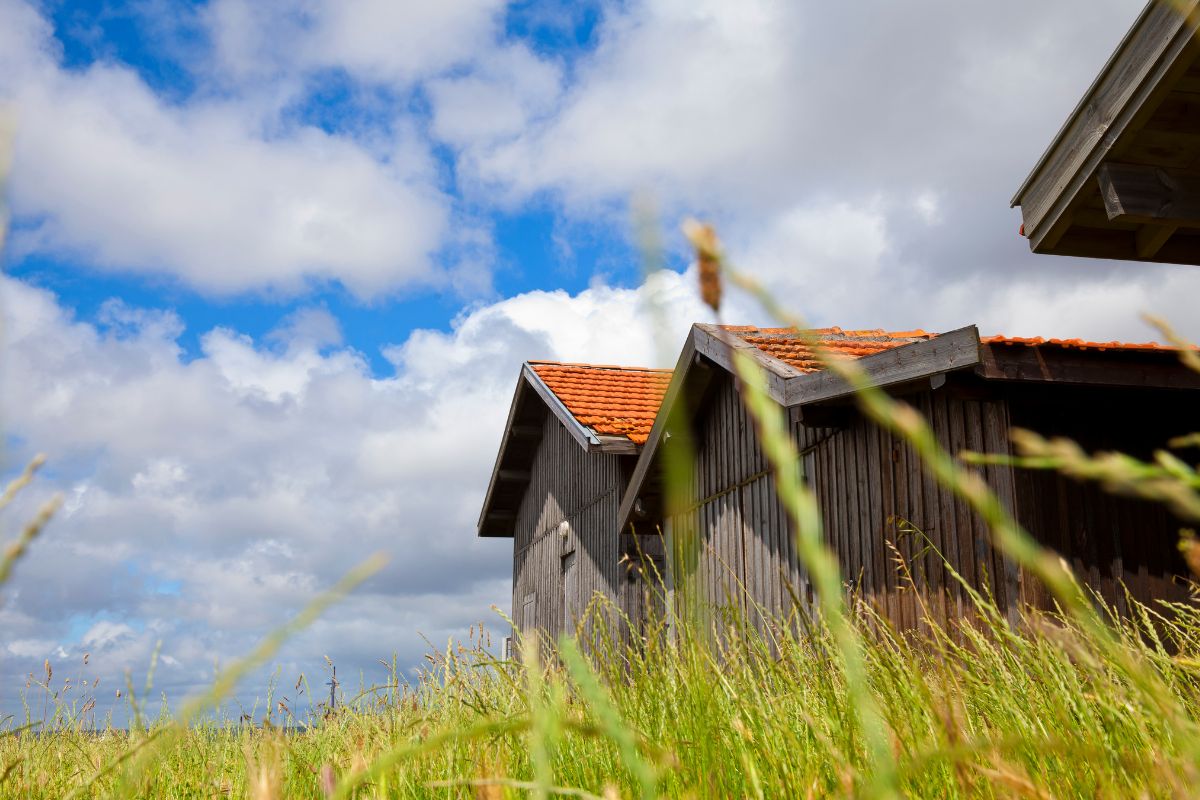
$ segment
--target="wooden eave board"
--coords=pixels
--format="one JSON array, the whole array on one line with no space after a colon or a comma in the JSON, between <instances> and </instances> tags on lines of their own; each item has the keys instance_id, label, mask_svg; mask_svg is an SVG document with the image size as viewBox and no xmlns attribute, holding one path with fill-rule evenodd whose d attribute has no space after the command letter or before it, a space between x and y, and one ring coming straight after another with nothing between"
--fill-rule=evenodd
<instances>
[{"instance_id":1,"label":"wooden eave board","mask_svg":"<svg viewBox=\"0 0 1200 800\"><path fill-rule=\"evenodd\" d=\"M1137 216L1112 216L1101 197L1100 167L1107 162L1163 170L1171 179L1200 171L1200 69L1196 62L1200 51L1195 38L1198 0L1184 0L1183 4L1153 1L1147 6L1011 202L1022 209L1024 231L1034 253L1174 263L1200 264L1200 218L1172 219L1168 208L1162 221Z\"/></svg>"},{"instance_id":2,"label":"wooden eave board","mask_svg":"<svg viewBox=\"0 0 1200 800\"><path fill-rule=\"evenodd\" d=\"M1069 385L1155 389L1200 390L1200 375L1181 363L1176 353L1168 350L1110 349L1062 347L1051 344L1034 345L1018 344L984 344L976 373L986 380L999 382L1050 383Z\"/></svg>"},{"instance_id":3,"label":"wooden eave board","mask_svg":"<svg viewBox=\"0 0 1200 800\"><path fill-rule=\"evenodd\" d=\"M642 450L621 503L618 518L622 531L629 524L635 502L648 488L654 493L660 446L669 427L684 424L681 420L671 419L681 398L691 385L693 394L697 392L695 374L703 368L696 357L734 374L734 351L744 352L763 367L767 378L767 394L783 408L838 400L852 395L853 391L844 381L825 371L806 373L768 354L731 332L712 325L694 325L686 342L647 442ZM979 336L975 326L969 326L930 339L901 345L856 360L877 385L886 387L974 366L979 362ZM695 413L699 404L694 404L688 411Z\"/></svg>"},{"instance_id":4,"label":"wooden eave board","mask_svg":"<svg viewBox=\"0 0 1200 800\"><path fill-rule=\"evenodd\" d=\"M482 537L511 537L517 509L529 480L509 479L507 475L527 471L540 440L540 435L529 435L536 424L538 431L546 408L534 395L524 375L524 369L517 384L477 524L477 536Z\"/></svg>"},{"instance_id":5,"label":"wooden eave board","mask_svg":"<svg viewBox=\"0 0 1200 800\"><path fill-rule=\"evenodd\" d=\"M481 537L511 537L516 513L529 482L529 469L540 441L540 435L526 435L534 425L540 426L546 412L553 413L573 439L588 453L637 454L640 448L626 436L598 435L590 428L581 424L527 362L522 368L477 526L477 535Z\"/></svg>"},{"instance_id":6,"label":"wooden eave board","mask_svg":"<svg viewBox=\"0 0 1200 800\"><path fill-rule=\"evenodd\" d=\"M624 531L633 514L633 507L645 484L657 480L657 455L664 435L669 425L669 420L692 371L696 369L695 358L698 352L695 345L698 327L694 324L685 342L647 440L643 446L633 469L618 511L618 530Z\"/></svg>"},{"instance_id":7,"label":"wooden eave board","mask_svg":"<svg viewBox=\"0 0 1200 800\"><path fill-rule=\"evenodd\" d=\"M873 384L884 388L975 366L980 358L980 341L977 326L967 326L929 339L912 342L894 347L857 359L855 363L871 380ZM791 378L786 385L783 405L790 407L821 403L839 399L852 395L855 391L842 379L827 369Z\"/></svg>"}]
</instances>

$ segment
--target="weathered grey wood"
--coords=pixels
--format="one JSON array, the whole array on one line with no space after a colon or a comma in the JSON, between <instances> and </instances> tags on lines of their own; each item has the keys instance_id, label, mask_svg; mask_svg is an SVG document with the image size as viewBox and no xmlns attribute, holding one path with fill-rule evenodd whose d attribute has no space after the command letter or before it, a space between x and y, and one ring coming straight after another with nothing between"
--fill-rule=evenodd
<instances>
[{"instance_id":1,"label":"weathered grey wood","mask_svg":"<svg viewBox=\"0 0 1200 800\"><path fill-rule=\"evenodd\" d=\"M510 530L501 529L497 530L486 526L489 513L493 510L493 501L500 478L501 466L504 460L511 441L520 435L518 429L524 427L516 424L519 405L527 385L521 376L516 385L499 447L477 524L477 532L479 536L501 536L512 535ZM534 430L536 435L540 435L540 426Z\"/></svg>"},{"instance_id":2,"label":"weathered grey wood","mask_svg":"<svg viewBox=\"0 0 1200 800\"><path fill-rule=\"evenodd\" d=\"M550 388L544 382L527 363L522 370L522 375L532 388L561 423L567 431L585 450L592 446L599 445L599 441L593 431L581 424Z\"/></svg>"},{"instance_id":3,"label":"weathered grey wood","mask_svg":"<svg viewBox=\"0 0 1200 800\"><path fill-rule=\"evenodd\" d=\"M594 434L595 442L589 445L589 450L605 453L636 455L639 451L639 447L627 437L623 436Z\"/></svg>"},{"instance_id":4,"label":"weathered grey wood","mask_svg":"<svg viewBox=\"0 0 1200 800\"><path fill-rule=\"evenodd\" d=\"M1164 223L1193 227L1200 226L1200 177L1165 168L1133 164L1105 163L1099 169L1097 176L1108 219L1142 223ZM1173 231L1169 231L1152 249L1156 253ZM1153 244L1153 239L1147 238L1147 245Z\"/></svg>"},{"instance_id":5,"label":"weathered grey wood","mask_svg":"<svg viewBox=\"0 0 1200 800\"><path fill-rule=\"evenodd\" d=\"M734 333L713 325L702 324L694 326L696 351L706 356L729 372L736 374L734 363L734 352L741 352L764 370L766 381L766 393L779 404L787 406L785 385L790 379L801 377L805 374L785 362L778 360Z\"/></svg>"},{"instance_id":6,"label":"weathered grey wood","mask_svg":"<svg viewBox=\"0 0 1200 800\"><path fill-rule=\"evenodd\" d=\"M1021 207L1026 235L1035 251L1041 251L1044 238L1068 210L1080 190L1121 136L1151 109L1170 90L1163 78L1184 72L1195 25L1190 18L1196 7L1196 0L1187 0L1184 4L1151 2L1142 13L1015 196L1011 204Z\"/></svg>"},{"instance_id":7,"label":"weathered grey wood","mask_svg":"<svg viewBox=\"0 0 1200 800\"><path fill-rule=\"evenodd\" d=\"M1098 591L1105 601L1124 609L1124 586L1136 600L1162 611L1159 601L1189 602L1186 583L1178 579L1189 572L1174 547L1181 524L1159 504L1107 494L1100 485L1073 481L1048 470L1016 470L1012 473L1017 520L1041 544L1059 552L1079 578ZM1139 392L1086 388L1069 390L1053 386L1037 386L1010 396L1007 405L1012 425L1035 428L1047 436L1064 436L1079 442L1088 452L1112 450L1145 455L1193 415L1196 402L1189 395L1173 392ZM1024 576L1022 600L1042 609L1052 607L1053 599L1032 576ZM1114 407L1121 409L1121 425L1110 424Z\"/></svg>"},{"instance_id":8,"label":"weathered grey wood","mask_svg":"<svg viewBox=\"0 0 1200 800\"><path fill-rule=\"evenodd\" d=\"M1156 224L1148 223L1141 226L1135 234L1135 247L1139 258L1148 259L1153 259L1180 227L1174 224Z\"/></svg>"},{"instance_id":9,"label":"weathered grey wood","mask_svg":"<svg viewBox=\"0 0 1200 800\"><path fill-rule=\"evenodd\" d=\"M698 383L701 389L712 376L712 370L695 362L697 353L695 346L696 330L694 325L685 342L673 373L658 414L630 477L627 490L621 499L617 516L621 531L625 530L631 520L634 506L643 488L651 478L652 473L659 468L659 449L663 443L664 435L671 425L690 424L690 420L681 419L680 400L689 386L695 391Z\"/></svg>"},{"instance_id":10,"label":"weathered grey wood","mask_svg":"<svg viewBox=\"0 0 1200 800\"><path fill-rule=\"evenodd\" d=\"M928 377L935 374L972 367L979 363L980 349L978 329L974 326L969 326L937 336L929 340L909 343L858 359L857 364L877 386L885 387ZM787 382L784 404L789 406L824 402L848 396L854 392L853 388L837 375L827 370L797 376Z\"/></svg>"},{"instance_id":11,"label":"weathered grey wood","mask_svg":"<svg viewBox=\"0 0 1200 800\"><path fill-rule=\"evenodd\" d=\"M1052 346L1042 347L1017 344L986 344L981 349L981 358L975 372L985 379L1000 381L1046 382L1083 385L1183 389L1200 389L1200 375L1183 366L1172 352L1157 351L1112 353L1098 349L1060 348Z\"/></svg>"},{"instance_id":12,"label":"weathered grey wood","mask_svg":"<svg viewBox=\"0 0 1200 800\"><path fill-rule=\"evenodd\" d=\"M542 428L538 425L513 425L507 429L511 438L535 438L540 436L542 432Z\"/></svg>"},{"instance_id":13,"label":"weathered grey wood","mask_svg":"<svg viewBox=\"0 0 1200 800\"><path fill-rule=\"evenodd\" d=\"M530 468L531 478L520 504L514 526L513 602L515 609L532 595L535 599L534 631L551 639L571 630L596 596L606 599L611 608L620 608L629 594L621 591L622 569L617 552L618 533L615 513L624 485L625 473L618 460L629 456L586 452L553 414L546 414L541 438ZM606 624L615 624L616 615L606 614ZM589 623L583 630L586 635L595 628ZM520 614L517 623L528 624Z\"/></svg>"}]
</instances>

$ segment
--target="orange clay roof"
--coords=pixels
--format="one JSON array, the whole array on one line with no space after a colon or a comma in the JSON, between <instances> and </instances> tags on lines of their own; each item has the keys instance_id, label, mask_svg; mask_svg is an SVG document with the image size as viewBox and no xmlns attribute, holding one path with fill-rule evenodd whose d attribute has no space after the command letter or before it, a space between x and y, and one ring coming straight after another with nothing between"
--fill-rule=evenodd
<instances>
[{"instance_id":1,"label":"orange clay roof","mask_svg":"<svg viewBox=\"0 0 1200 800\"><path fill-rule=\"evenodd\" d=\"M531 361L529 366L583 426L589 427L598 434L624 436L640 446L646 442L671 378L672 370L536 361Z\"/></svg>"},{"instance_id":2,"label":"orange clay roof","mask_svg":"<svg viewBox=\"0 0 1200 800\"><path fill-rule=\"evenodd\" d=\"M1177 352L1177 348L1169 345L1163 345L1156 342L1142 343L1128 343L1116 341L1104 342L1087 341L1079 338L1067 339L1047 339L1040 337L1010 337L1002 335L980 337L983 344L996 344L1032 346L1047 345L1063 348L1104 351L1111 350L1127 350Z\"/></svg>"},{"instance_id":3,"label":"orange clay roof","mask_svg":"<svg viewBox=\"0 0 1200 800\"><path fill-rule=\"evenodd\" d=\"M835 353L853 358L859 358L913 342L931 339L936 335L920 330L893 332L881 330L845 330L836 327L806 330L809 336L816 337L826 348ZM815 372L823 367L807 344L793 328L758 328L751 326L726 326L721 327L772 356L803 372Z\"/></svg>"}]
</instances>

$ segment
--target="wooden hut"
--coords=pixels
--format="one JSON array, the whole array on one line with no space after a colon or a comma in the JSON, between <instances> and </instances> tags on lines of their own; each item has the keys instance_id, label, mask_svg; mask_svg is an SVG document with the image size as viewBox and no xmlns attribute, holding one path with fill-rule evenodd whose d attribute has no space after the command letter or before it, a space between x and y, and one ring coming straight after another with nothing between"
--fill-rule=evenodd
<instances>
[{"instance_id":1,"label":"wooden hut","mask_svg":"<svg viewBox=\"0 0 1200 800\"><path fill-rule=\"evenodd\" d=\"M732 352L748 352L766 371L770 397L787 412L805 476L817 493L824 518L824 534L852 588L900 628L920 628L923 602L935 618L948 621L970 611L967 594L948 572L947 564L977 588L986 586L1011 617L1025 604L1046 607L1045 591L992 548L986 528L967 506L927 475L910 447L866 420L855 408L850 388L821 366L792 330L695 325L687 339L661 409L617 510L623 531L663 528L669 551L680 536L697 537L700 559L688 579L715 605L744 608L747 597L771 613L790 611L794 597L811 604L812 590L795 554L792 528L779 503L774 482L732 371ZM1010 452L1008 429L1019 426L1075 439L1088 450L1115 449L1143 456L1193 427L1200 377L1181 366L1175 352L1156 346L980 336L970 327L948 333L821 330L816 333L828 348L857 359L874 381L915 406L930 420L942 445L952 451ZM1176 547L1179 525L1161 506L1109 495L1093 484L1075 483L1050 472L988 466L984 477L1036 539L1060 552L1079 576L1120 607L1125 605L1122 583L1140 600L1184 598L1184 568ZM693 438L691 506L668 517L662 507L662 463L685 425ZM904 589L889 542L908 560L921 593ZM685 576L671 572L668 585L681 586ZM929 543L946 559L925 550Z\"/></svg>"},{"instance_id":2,"label":"wooden hut","mask_svg":"<svg viewBox=\"0 0 1200 800\"><path fill-rule=\"evenodd\" d=\"M642 444L648 435L670 377L670 371L537 361L523 364L478 524L478 536L513 538L513 619L520 629L553 637L573 630L590 602L599 593L635 621L644 614L645 591L637 579L639 562L621 558L636 548L632 537L619 535L617 510ZM651 541L642 545L654 552Z\"/></svg>"},{"instance_id":3,"label":"wooden hut","mask_svg":"<svg viewBox=\"0 0 1200 800\"><path fill-rule=\"evenodd\" d=\"M1023 214L1022 230L1035 253L1190 264L1200 264L1200 44L1195 36L1200 19L1199 0L1151 0L1011 201Z\"/></svg>"}]
</instances>

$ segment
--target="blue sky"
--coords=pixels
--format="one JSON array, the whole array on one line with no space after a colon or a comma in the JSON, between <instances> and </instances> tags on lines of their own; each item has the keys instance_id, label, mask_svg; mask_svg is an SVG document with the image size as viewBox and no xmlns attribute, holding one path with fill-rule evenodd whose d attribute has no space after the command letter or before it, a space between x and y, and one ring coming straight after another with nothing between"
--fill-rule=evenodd
<instances>
[{"instance_id":1,"label":"blue sky","mask_svg":"<svg viewBox=\"0 0 1200 800\"><path fill-rule=\"evenodd\" d=\"M473 527L521 361L532 358L666 365L691 322L712 320L697 299L678 227L689 214L715 221L732 258L815 324L944 331L975 322L985 333L1146 340L1139 310L1161 312L1195 337L1195 269L1031 257L1007 201L1139 10L1140 0L1018 0L993 4L678 0L578 3L451 0L436 4L365 0L232 0L83 3L0 0L0 130L14 131L6 199L12 222L0 277L0 418L6 436L0 471L10 472L39 450L51 459L44 475L0 521L3 532L57 491L66 504L6 590L0 613L0 708L14 708L23 677L49 659L117 685L162 643L159 685L175 697L194 689L352 565L378 550L393 556L384 572L279 654L281 675L320 674L324 656L372 681L379 657L416 665L429 640L441 643L509 604L511 553L506 541L476 540ZM633 198L654 207L666 247L665 270L646 278L631 229ZM764 322L762 311L735 295L723 311L728 322ZM654 330L644 309L650 299L667 309L665 330Z\"/></svg>"},{"instance_id":2,"label":"blue sky","mask_svg":"<svg viewBox=\"0 0 1200 800\"><path fill-rule=\"evenodd\" d=\"M136 306L171 308L183 318L187 328L180 340L189 356L198 355L199 334L216 326L227 326L260 338L298 308L318 303L339 319L347 340L367 356L377 374L389 369L379 349L404 338L415 328L445 329L465 303L551 286L578 293L598 274L614 285L634 285L641 278L638 257L624 229L567 220L546 200L534 200L516 208L496 210L464 202L466 212L484 219L495 246L491 267L492 291L473 296L431 290L406 292L366 303L333 284L319 292L285 296L244 293L221 298L199 294L175 280L90 272L85 259L39 254L7 259L8 274L54 291L82 319L94 322L101 303L117 296ZM200 53L212 45L198 14L203 3L61 3L43 5L64 70L85 71L95 63L118 63L130 69L159 96L172 103L185 103L206 89L193 70ZM282 116L290 124L315 126L332 134L364 135L387 126L398 108L424 129L430 123L429 100L418 86L398 91L365 84L341 69L327 69L314 76ZM561 64L567 71L593 48L601 9L597 3L525 2L503 9L503 36ZM455 153L434 143L440 186L455 193ZM38 223L16 216L16 230Z\"/></svg>"}]
</instances>

